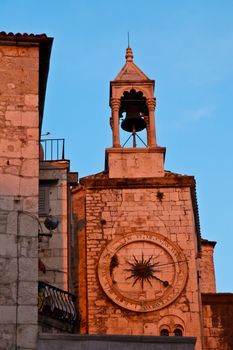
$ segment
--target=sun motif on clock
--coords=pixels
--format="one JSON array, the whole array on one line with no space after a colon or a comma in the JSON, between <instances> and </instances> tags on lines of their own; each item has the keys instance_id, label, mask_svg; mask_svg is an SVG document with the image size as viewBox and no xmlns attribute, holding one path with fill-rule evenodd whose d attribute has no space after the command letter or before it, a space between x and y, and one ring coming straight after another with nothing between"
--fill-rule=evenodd
<instances>
[{"instance_id":1,"label":"sun motif on clock","mask_svg":"<svg viewBox=\"0 0 233 350\"><path fill-rule=\"evenodd\" d=\"M169 285L168 281L164 281L157 277L156 277L155 273L160 271L158 267L159 262L157 262L153 263L152 260L153 256L152 255L147 259L144 258L144 255L142 251L142 255L140 259L137 259L134 254L133 257L133 262L127 261L128 264L132 267L124 270L130 272L130 274L126 279L126 280L130 279L134 279L132 286L134 286L137 282L141 283L142 291L145 282L148 282L152 288L152 284L151 280L154 279L162 283L164 287L168 287Z\"/></svg>"},{"instance_id":2,"label":"sun motif on clock","mask_svg":"<svg viewBox=\"0 0 233 350\"><path fill-rule=\"evenodd\" d=\"M109 243L100 256L98 267L98 274L100 283L104 291L112 301L121 306L132 311L143 312L148 312L162 308L171 303L179 296L185 286L188 273L188 269L186 259L180 247L163 236L157 233L151 234L141 232L124 236Z\"/></svg>"}]
</instances>

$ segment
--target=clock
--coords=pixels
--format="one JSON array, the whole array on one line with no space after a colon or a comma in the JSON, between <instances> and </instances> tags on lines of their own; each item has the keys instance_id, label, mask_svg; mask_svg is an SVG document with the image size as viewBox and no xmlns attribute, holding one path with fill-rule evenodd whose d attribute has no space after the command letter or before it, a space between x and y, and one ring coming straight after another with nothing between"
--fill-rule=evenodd
<instances>
[{"instance_id":1,"label":"clock","mask_svg":"<svg viewBox=\"0 0 233 350\"><path fill-rule=\"evenodd\" d=\"M118 305L129 310L139 312L148 312L160 309L172 303L180 295L186 284L188 273L188 265L184 254L179 246L167 238L157 233L135 232L135 233L122 236L110 242L101 253L98 265L98 273L99 281L103 290L110 299Z\"/></svg>"}]
</instances>

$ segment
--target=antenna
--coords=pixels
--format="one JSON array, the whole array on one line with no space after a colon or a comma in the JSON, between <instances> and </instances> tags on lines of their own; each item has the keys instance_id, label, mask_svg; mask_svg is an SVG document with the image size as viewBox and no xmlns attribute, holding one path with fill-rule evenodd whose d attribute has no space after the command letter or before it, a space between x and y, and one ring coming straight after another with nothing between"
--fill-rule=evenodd
<instances>
[{"instance_id":1,"label":"antenna","mask_svg":"<svg viewBox=\"0 0 233 350\"><path fill-rule=\"evenodd\" d=\"M127 33L128 35L128 48L130 48L130 39L129 32Z\"/></svg>"},{"instance_id":2,"label":"antenna","mask_svg":"<svg viewBox=\"0 0 233 350\"><path fill-rule=\"evenodd\" d=\"M47 133L40 135L42 136L46 136L50 135L50 132L45 132Z\"/></svg>"}]
</instances>

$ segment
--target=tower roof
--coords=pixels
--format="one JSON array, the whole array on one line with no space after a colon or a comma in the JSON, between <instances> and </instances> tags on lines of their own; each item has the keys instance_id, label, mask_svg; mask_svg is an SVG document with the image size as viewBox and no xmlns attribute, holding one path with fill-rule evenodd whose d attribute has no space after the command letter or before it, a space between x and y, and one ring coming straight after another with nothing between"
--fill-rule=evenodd
<instances>
[{"instance_id":1,"label":"tower roof","mask_svg":"<svg viewBox=\"0 0 233 350\"><path fill-rule=\"evenodd\" d=\"M133 52L131 48L129 46L126 50L126 54L125 59L126 57L126 62L125 64L119 73L114 80L114 82L127 81L151 81L141 70L133 61Z\"/></svg>"}]
</instances>

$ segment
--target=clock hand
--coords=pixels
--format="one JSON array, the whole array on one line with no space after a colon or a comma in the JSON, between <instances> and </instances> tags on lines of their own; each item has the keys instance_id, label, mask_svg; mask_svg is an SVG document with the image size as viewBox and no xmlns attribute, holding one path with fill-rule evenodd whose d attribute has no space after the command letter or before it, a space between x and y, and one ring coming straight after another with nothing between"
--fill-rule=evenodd
<instances>
[{"instance_id":1,"label":"clock hand","mask_svg":"<svg viewBox=\"0 0 233 350\"><path fill-rule=\"evenodd\" d=\"M161 264L158 264L157 267L162 268L160 267L165 268L169 265L179 264L180 263L186 262L189 260L182 260L174 262L173 262Z\"/></svg>"},{"instance_id":2,"label":"clock hand","mask_svg":"<svg viewBox=\"0 0 233 350\"><path fill-rule=\"evenodd\" d=\"M164 287L168 287L169 286L169 282L168 281L164 281L159 278L158 277L153 275L152 278L156 279L157 280L162 283Z\"/></svg>"}]
</instances>

